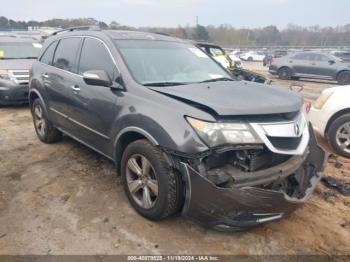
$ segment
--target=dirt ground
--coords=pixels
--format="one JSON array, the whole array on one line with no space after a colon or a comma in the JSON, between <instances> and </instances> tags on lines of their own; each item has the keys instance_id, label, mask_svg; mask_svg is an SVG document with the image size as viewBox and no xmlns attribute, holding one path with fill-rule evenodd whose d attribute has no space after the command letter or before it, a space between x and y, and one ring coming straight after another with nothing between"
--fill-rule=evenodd
<instances>
[{"instance_id":1,"label":"dirt ground","mask_svg":"<svg viewBox=\"0 0 350 262\"><path fill-rule=\"evenodd\" d=\"M52 145L42 144L36 137L28 107L0 107L0 254L171 254L238 254L242 255L251 254L350 254L350 197L343 196L336 191L319 184L316 191L305 205L288 218L246 232L236 233L221 233L206 229L181 217L175 217L157 223L149 221L139 216L129 205L122 188L120 178L116 176L113 164L109 161L71 139L64 137L63 141ZM350 182L350 159L337 158L344 165L336 169L333 159L327 166L326 175L334 176Z\"/></svg>"}]
</instances>

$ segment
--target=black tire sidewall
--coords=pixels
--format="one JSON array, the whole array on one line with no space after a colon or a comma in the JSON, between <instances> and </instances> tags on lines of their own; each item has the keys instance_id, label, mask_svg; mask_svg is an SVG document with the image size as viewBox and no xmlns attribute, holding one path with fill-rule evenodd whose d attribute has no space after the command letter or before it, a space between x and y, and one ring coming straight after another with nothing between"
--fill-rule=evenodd
<instances>
[{"instance_id":1,"label":"black tire sidewall","mask_svg":"<svg viewBox=\"0 0 350 262\"><path fill-rule=\"evenodd\" d=\"M330 144L336 152L340 155L345 157L350 158L350 153L344 152L338 145L336 141L336 134L339 128L345 123L350 123L350 114L346 114L344 115L339 117L333 121L329 127L327 135L327 138Z\"/></svg>"},{"instance_id":2,"label":"black tire sidewall","mask_svg":"<svg viewBox=\"0 0 350 262\"><path fill-rule=\"evenodd\" d=\"M168 191L173 191L170 187L170 182L171 176L176 176L173 172L168 166L165 160L157 148L152 145L146 140L137 140L129 145L125 150L122 157L121 166L121 173L124 190L131 204L135 209L139 213L143 216L149 219L154 220L158 220L174 213L167 211L171 203L169 203L169 194L174 193ZM128 187L126 179L126 167L128 159L135 154L139 154L145 156L152 165L156 174L158 182L158 196L155 205L150 209L145 209L141 207L136 203L131 194ZM178 186L176 186L178 191Z\"/></svg>"},{"instance_id":3,"label":"black tire sidewall","mask_svg":"<svg viewBox=\"0 0 350 262\"><path fill-rule=\"evenodd\" d=\"M47 117L45 112L44 107L40 99L35 99L33 103L32 104L31 111L33 119L34 128L36 133L38 137L41 141L46 142L48 138L48 130L49 124L47 120ZM34 114L35 114L34 110L36 106L40 106L42 111L43 117L43 121L45 121L45 132L43 137L38 131L35 124L35 118Z\"/></svg>"},{"instance_id":4,"label":"black tire sidewall","mask_svg":"<svg viewBox=\"0 0 350 262\"><path fill-rule=\"evenodd\" d=\"M338 83L341 85L345 85L350 84L350 72L348 71L343 71L345 72L340 72L337 78ZM348 75L349 77L348 81L343 81L343 79L341 79L345 76L343 75Z\"/></svg>"},{"instance_id":5,"label":"black tire sidewall","mask_svg":"<svg viewBox=\"0 0 350 262\"><path fill-rule=\"evenodd\" d=\"M290 80L292 76L292 72L290 68L286 67L282 67L282 68L278 70L278 75L280 79L286 80ZM287 72L286 76L283 76L282 72Z\"/></svg>"}]
</instances>

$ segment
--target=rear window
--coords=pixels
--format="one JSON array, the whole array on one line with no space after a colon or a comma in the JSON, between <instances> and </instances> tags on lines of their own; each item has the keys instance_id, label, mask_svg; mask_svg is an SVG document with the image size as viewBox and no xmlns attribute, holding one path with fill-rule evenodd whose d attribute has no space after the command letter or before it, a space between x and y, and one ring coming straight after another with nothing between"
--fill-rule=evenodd
<instances>
[{"instance_id":1,"label":"rear window","mask_svg":"<svg viewBox=\"0 0 350 262\"><path fill-rule=\"evenodd\" d=\"M65 70L75 73L77 72L77 66L76 62L80 44L81 42L81 38L67 38L60 40L54 56L53 66Z\"/></svg>"}]
</instances>

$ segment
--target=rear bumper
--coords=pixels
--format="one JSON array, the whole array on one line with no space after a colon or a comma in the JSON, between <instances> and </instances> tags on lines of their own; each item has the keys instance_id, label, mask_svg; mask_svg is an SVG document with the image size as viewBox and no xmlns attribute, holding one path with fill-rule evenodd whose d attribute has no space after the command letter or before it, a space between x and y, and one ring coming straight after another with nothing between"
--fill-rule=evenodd
<instances>
[{"instance_id":1,"label":"rear bumper","mask_svg":"<svg viewBox=\"0 0 350 262\"><path fill-rule=\"evenodd\" d=\"M257 226L269 222L280 219L287 216L306 201L314 190L322 175L327 156L325 152L317 143L312 131L308 151L297 161L292 162L295 164L287 163L285 167L278 170L271 168L270 174L265 174L266 178L260 185L256 185L256 181L251 181L251 185L244 183L244 186L234 185L229 188L218 187L187 164L182 163L182 171L186 180L186 198L183 210L183 215L200 223L215 229L222 231L237 231ZM273 189L266 189L265 185L274 182L282 181L297 174L303 183L297 189L302 197L292 197L283 189L279 190Z\"/></svg>"},{"instance_id":2,"label":"rear bumper","mask_svg":"<svg viewBox=\"0 0 350 262\"><path fill-rule=\"evenodd\" d=\"M268 70L270 74L275 75L277 74L278 70L276 66L272 65L270 65L269 68L269 70Z\"/></svg>"},{"instance_id":3,"label":"rear bumper","mask_svg":"<svg viewBox=\"0 0 350 262\"><path fill-rule=\"evenodd\" d=\"M28 103L28 99L29 89L28 85L14 85L12 86L0 86L0 104L5 105L15 104Z\"/></svg>"}]
</instances>

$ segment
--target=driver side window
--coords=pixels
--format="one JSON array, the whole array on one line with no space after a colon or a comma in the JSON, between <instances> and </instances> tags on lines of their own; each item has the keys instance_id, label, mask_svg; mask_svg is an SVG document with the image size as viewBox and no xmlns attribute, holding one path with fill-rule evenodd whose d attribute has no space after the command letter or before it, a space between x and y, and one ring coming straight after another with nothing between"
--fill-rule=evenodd
<instances>
[{"instance_id":1,"label":"driver side window","mask_svg":"<svg viewBox=\"0 0 350 262\"><path fill-rule=\"evenodd\" d=\"M116 74L116 66L112 60L111 56L102 42L95 39L90 38L86 38L84 41L81 54L78 73L82 76L84 72L91 70L103 70L109 75L110 79L115 80Z\"/></svg>"}]
</instances>

